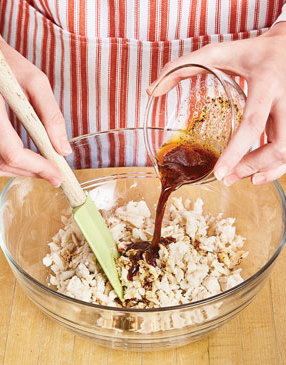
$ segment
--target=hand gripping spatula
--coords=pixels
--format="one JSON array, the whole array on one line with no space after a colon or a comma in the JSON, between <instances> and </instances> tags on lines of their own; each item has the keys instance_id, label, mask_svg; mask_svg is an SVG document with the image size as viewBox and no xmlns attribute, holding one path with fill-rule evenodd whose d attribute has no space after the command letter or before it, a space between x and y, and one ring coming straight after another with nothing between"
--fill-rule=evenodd
<instances>
[{"instance_id":1,"label":"hand gripping spatula","mask_svg":"<svg viewBox=\"0 0 286 365\"><path fill-rule=\"evenodd\" d=\"M73 216L110 282L120 300L123 301L123 291L121 283L119 279L114 260L118 255L117 248L112 236L101 215L88 195L84 192L70 167L64 158L55 151L50 141L45 129L16 79L12 71L6 61L0 50L0 92L6 101L22 123L43 156L54 163L60 171L62 176L62 180L61 187L70 204L73 209Z\"/></svg>"}]
</instances>

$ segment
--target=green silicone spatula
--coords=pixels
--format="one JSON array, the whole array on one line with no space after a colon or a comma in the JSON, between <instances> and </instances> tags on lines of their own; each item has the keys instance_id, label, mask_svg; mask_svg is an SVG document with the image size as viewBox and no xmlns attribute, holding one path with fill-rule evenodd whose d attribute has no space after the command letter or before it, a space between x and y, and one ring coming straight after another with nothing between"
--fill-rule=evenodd
<instances>
[{"instance_id":1,"label":"green silicone spatula","mask_svg":"<svg viewBox=\"0 0 286 365\"><path fill-rule=\"evenodd\" d=\"M0 92L22 123L43 156L54 163L60 171L62 176L62 182L61 187L70 204L73 209L73 217L81 230L120 300L123 301L123 289L119 279L114 260L118 255L117 248L112 236L101 215L88 195L84 192L70 167L64 158L55 151L50 141L45 129L16 79L12 71L6 61L0 50Z\"/></svg>"}]
</instances>

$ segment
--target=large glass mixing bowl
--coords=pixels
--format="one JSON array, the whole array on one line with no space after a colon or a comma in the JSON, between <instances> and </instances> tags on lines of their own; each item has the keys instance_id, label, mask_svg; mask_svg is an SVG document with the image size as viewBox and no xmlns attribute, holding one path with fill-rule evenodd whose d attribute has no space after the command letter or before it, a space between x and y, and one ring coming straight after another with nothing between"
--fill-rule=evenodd
<instances>
[{"instance_id":1,"label":"large glass mixing bowl","mask_svg":"<svg viewBox=\"0 0 286 365\"><path fill-rule=\"evenodd\" d=\"M90 304L58 293L46 283L50 268L43 267L42 260L48 250L47 244L62 225L60 218L68 206L67 202L61 191L52 187L46 181L26 178L16 178L9 181L1 196L0 205L0 218L1 246L14 274L27 296L44 312L59 323L80 334L89 336L99 344L113 347L146 350L159 349L183 345L200 338L229 320L249 304L261 289L267 278L285 242L285 197L283 191L277 182L254 187L247 179L227 188L220 182L202 185L186 185L173 194L194 200L200 196L205 202L205 210L215 215L221 211L226 216L235 217L238 232L247 238L245 248L249 251L249 255L241 264L244 282L223 293L204 300L182 305L157 309L122 309ZM154 215L154 207L160 191L160 183L152 167L145 167L147 159L145 151L141 145L143 138L143 129L127 129L103 132L77 138L72 141L73 154L69 159L85 189L94 189L111 184L113 188L113 205L117 206L131 200L137 201L144 198ZM92 151L92 158L88 157L87 151ZM125 167L128 163L136 167Z\"/></svg>"}]
</instances>

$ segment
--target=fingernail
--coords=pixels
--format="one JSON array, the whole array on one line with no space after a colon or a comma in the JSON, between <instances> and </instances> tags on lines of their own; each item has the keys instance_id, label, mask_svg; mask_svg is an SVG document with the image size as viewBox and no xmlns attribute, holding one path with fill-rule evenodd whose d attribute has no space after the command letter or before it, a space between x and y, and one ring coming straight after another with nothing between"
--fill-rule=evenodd
<instances>
[{"instance_id":1,"label":"fingernail","mask_svg":"<svg viewBox=\"0 0 286 365\"><path fill-rule=\"evenodd\" d=\"M227 167L223 166L221 167L219 167L214 173L215 176L217 180L221 181L226 175L228 170Z\"/></svg>"},{"instance_id":2,"label":"fingernail","mask_svg":"<svg viewBox=\"0 0 286 365\"><path fill-rule=\"evenodd\" d=\"M239 180L239 178L235 175L230 175L223 179L223 182L225 186L230 186L235 183L235 182Z\"/></svg>"},{"instance_id":3,"label":"fingernail","mask_svg":"<svg viewBox=\"0 0 286 365\"><path fill-rule=\"evenodd\" d=\"M53 179L51 182L52 184L55 188L59 188L60 187L62 182L57 179Z\"/></svg>"},{"instance_id":4,"label":"fingernail","mask_svg":"<svg viewBox=\"0 0 286 365\"><path fill-rule=\"evenodd\" d=\"M148 96L151 96L152 92L152 85L147 89L146 90L147 95L148 93Z\"/></svg>"},{"instance_id":5,"label":"fingernail","mask_svg":"<svg viewBox=\"0 0 286 365\"><path fill-rule=\"evenodd\" d=\"M253 184L261 184L265 182L266 180L264 175L257 175L253 176L252 180Z\"/></svg>"},{"instance_id":6,"label":"fingernail","mask_svg":"<svg viewBox=\"0 0 286 365\"><path fill-rule=\"evenodd\" d=\"M146 90L147 94L150 96L151 95L156 84L157 80L153 81L155 82L152 82Z\"/></svg>"},{"instance_id":7,"label":"fingernail","mask_svg":"<svg viewBox=\"0 0 286 365\"><path fill-rule=\"evenodd\" d=\"M61 141L61 148L62 152L66 155L68 155L72 153L72 149L68 141L64 139L64 140Z\"/></svg>"}]
</instances>

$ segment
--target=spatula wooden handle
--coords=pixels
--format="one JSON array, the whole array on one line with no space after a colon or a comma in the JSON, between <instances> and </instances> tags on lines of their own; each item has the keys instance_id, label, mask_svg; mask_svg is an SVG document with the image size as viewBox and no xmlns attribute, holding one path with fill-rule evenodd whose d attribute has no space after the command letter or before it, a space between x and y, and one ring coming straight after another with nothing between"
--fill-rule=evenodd
<instances>
[{"instance_id":1,"label":"spatula wooden handle","mask_svg":"<svg viewBox=\"0 0 286 365\"><path fill-rule=\"evenodd\" d=\"M64 158L55 151L51 143L44 127L16 79L11 69L7 63L2 52L0 50L0 92L1 94L22 123L43 156L54 163L57 166L61 173L62 181L61 187L68 200L73 208L81 205L86 201L86 196L73 172Z\"/></svg>"}]
</instances>

